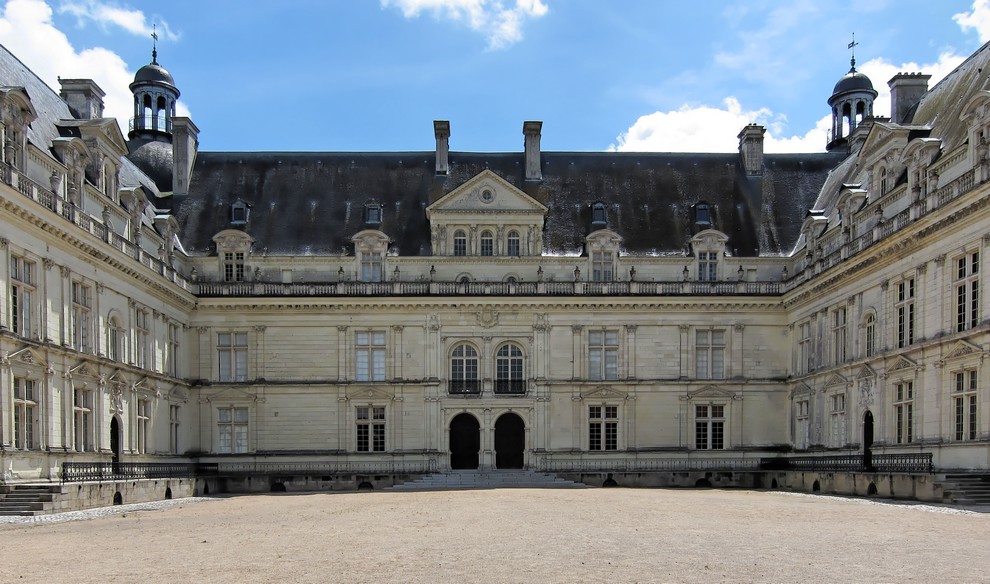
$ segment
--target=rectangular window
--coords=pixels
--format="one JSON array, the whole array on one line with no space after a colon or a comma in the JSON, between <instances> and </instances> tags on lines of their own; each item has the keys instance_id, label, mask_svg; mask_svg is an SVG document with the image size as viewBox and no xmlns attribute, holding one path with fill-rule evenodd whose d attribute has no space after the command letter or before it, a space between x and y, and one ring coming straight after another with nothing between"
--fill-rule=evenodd
<instances>
[{"instance_id":1,"label":"rectangular window","mask_svg":"<svg viewBox=\"0 0 990 584\"><path fill-rule=\"evenodd\" d=\"M151 319L149 311L142 309L135 310L135 350L136 366L147 369L150 365L150 323Z\"/></svg>"},{"instance_id":2,"label":"rectangular window","mask_svg":"<svg viewBox=\"0 0 990 584\"><path fill-rule=\"evenodd\" d=\"M74 443L75 450L81 452L94 450L93 439L93 409L94 391L76 387L73 397Z\"/></svg>"},{"instance_id":3,"label":"rectangular window","mask_svg":"<svg viewBox=\"0 0 990 584\"><path fill-rule=\"evenodd\" d=\"M70 325L72 346L79 351L88 353L92 352L90 339L92 335L92 289L81 282L72 282L72 309Z\"/></svg>"},{"instance_id":4,"label":"rectangular window","mask_svg":"<svg viewBox=\"0 0 990 584\"><path fill-rule=\"evenodd\" d=\"M218 342L219 382L242 382L247 380L247 370L248 348L247 333L218 333Z\"/></svg>"},{"instance_id":5,"label":"rectangular window","mask_svg":"<svg viewBox=\"0 0 990 584\"><path fill-rule=\"evenodd\" d=\"M592 281L598 282L613 281L613 264L611 252L592 252Z\"/></svg>"},{"instance_id":6,"label":"rectangular window","mask_svg":"<svg viewBox=\"0 0 990 584\"><path fill-rule=\"evenodd\" d=\"M718 252L698 252L698 281L717 281L717 266Z\"/></svg>"},{"instance_id":7,"label":"rectangular window","mask_svg":"<svg viewBox=\"0 0 990 584\"><path fill-rule=\"evenodd\" d=\"M978 418L977 413L977 389L978 381L976 369L956 372L953 396L954 408L954 440L975 440L977 435Z\"/></svg>"},{"instance_id":8,"label":"rectangular window","mask_svg":"<svg viewBox=\"0 0 990 584\"><path fill-rule=\"evenodd\" d=\"M37 398L34 381L15 377L13 381L14 397L14 448L24 450L37 448L35 433L35 428L37 408Z\"/></svg>"},{"instance_id":9,"label":"rectangular window","mask_svg":"<svg viewBox=\"0 0 990 584\"><path fill-rule=\"evenodd\" d=\"M845 393L835 394L830 397L830 422L829 426L830 436L830 446L836 448L844 446L847 442L846 437L846 422Z\"/></svg>"},{"instance_id":10,"label":"rectangular window","mask_svg":"<svg viewBox=\"0 0 990 584\"><path fill-rule=\"evenodd\" d=\"M361 254L361 280L364 282L381 282L383 279L383 261L381 253L368 252Z\"/></svg>"},{"instance_id":11,"label":"rectangular window","mask_svg":"<svg viewBox=\"0 0 990 584\"><path fill-rule=\"evenodd\" d=\"M168 328L168 334L167 343L165 349L165 373L174 377L178 376L179 335L180 325L173 323L169 323Z\"/></svg>"},{"instance_id":12,"label":"rectangular window","mask_svg":"<svg viewBox=\"0 0 990 584\"><path fill-rule=\"evenodd\" d=\"M385 333L381 331L372 331L370 332L357 332L355 340L356 358L356 373L355 380L360 381L380 381L385 379Z\"/></svg>"},{"instance_id":13,"label":"rectangular window","mask_svg":"<svg viewBox=\"0 0 990 584\"><path fill-rule=\"evenodd\" d=\"M224 252L222 256L223 258L223 273L225 282L240 282L244 281L245 269L245 256L244 252Z\"/></svg>"},{"instance_id":14,"label":"rectangular window","mask_svg":"<svg viewBox=\"0 0 990 584\"><path fill-rule=\"evenodd\" d=\"M506 254L512 257L516 257L520 256L521 250L521 243L519 233L515 231L510 231L507 237L506 250Z\"/></svg>"},{"instance_id":15,"label":"rectangular window","mask_svg":"<svg viewBox=\"0 0 990 584\"><path fill-rule=\"evenodd\" d=\"M613 380L618 379L618 331L597 330L589 332L589 380Z\"/></svg>"},{"instance_id":16,"label":"rectangular window","mask_svg":"<svg viewBox=\"0 0 990 584\"><path fill-rule=\"evenodd\" d=\"M247 407L227 407L218 409L218 452L225 453L243 453L248 452L248 426L249 412Z\"/></svg>"},{"instance_id":17,"label":"rectangular window","mask_svg":"<svg viewBox=\"0 0 990 584\"><path fill-rule=\"evenodd\" d=\"M10 267L10 293L11 329L13 333L22 336L31 336L33 328L32 314L33 300L36 282L36 264L18 256L11 256Z\"/></svg>"},{"instance_id":18,"label":"rectangular window","mask_svg":"<svg viewBox=\"0 0 990 584\"><path fill-rule=\"evenodd\" d=\"M725 379L724 365L725 347L725 330L696 330L696 379Z\"/></svg>"},{"instance_id":19,"label":"rectangular window","mask_svg":"<svg viewBox=\"0 0 990 584\"><path fill-rule=\"evenodd\" d=\"M895 384L894 408L895 418L895 441L899 444L904 444L912 442L913 436L913 382L907 381Z\"/></svg>"},{"instance_id":20,"label":"rectangular window","mask_svg":"<svg viewBox=\"0 0 990 584\"><path fill-rule=\"evenodd\" d=\"M136 445L138 453L144 454L148 452L148 443L150 419L150 404L148 400L144 399L138 399L136 406Z\"/></svg>"},{"instance_id":21,"label":"rectangular window","mask_svg":"<svg viewBox=\"0 0 990 584\"><path fill-rule=\"evenodd\" d=\"M716 404L696 404L695 411L695 448L701 450L717 450L724 449L724 432L725 428L724 405Z\"/></svg>"},{"instance_id":22,"label":"rectangular window","mask_svg":"<svg viewBox=\"0 0 990 584\"><path fill-rule=\"evenodd\" d=\"M804 449L808 447L809 440L810 418L810 402L807 398L796 402L795 407L795 448L800 449Z\"/></svg>"},{"instance_id":23,"label":"rectangular window","mask_svg":"<svg viewBox=\"0 0 990 584\"><path fill-rule=\"evenodd\" d=\"M806 322L799 325L799 346L798 369L801 373L807 373L813 370L813 354L811 350L811 326L810 322Z\"/></svg>"},{"instance_id":24,"label":"rectangular window","mask_svg":"<svg viewBox=\"0 0 990 584\"><path fill-rule=\"evenodd\" d=\"M385 407L377 406L362 406L356 408L357 438L356 446L358 452L385 452L386 448L385 441Z\"/></svg>"},{"instance_id":25,"label":"rectangular window","mask_svg":"<svg viewBox=\"0 0 990 584\"><path fill-rule=\"evenodd\" d=\"M606 405L589 406L589 451L614 451L618 449L617 437L618 421L618 407Z\"/></svg>"},{"instance_id":26,"label":"rectangular window","mask_svg":"<svg viewBox=\"0 0 990 584\"><path fill-rule=\"evenodd\" d=\"M876 337L876 317L872 314L867 317L865 325L865 352L867 357L875 355L877 350Z\"/></svg>"},{"instance_id":27,"label":"rectangular window","mask_svg":"<svg viewBox=\"0 0 990 584\"><path fill-rule=\"evenodd\" d=\"M847 335L846 318L846 309L842 307L835 309L832 313L832 320L833 362L836 366L845 362L846 358Z\"/></svg>"},{"instance_id":28,"label":"rectangular window","mask_svg":"<svg viewBox=\"0 0 990 584\"><path fill-rule=\"evenodd\" d=\"M494 255L494 241L490 232L486 232L482 234L480 241L480 255L486 257L490 257Z\"/></svg>"},{"instance_id":29,"label":"rectangular window","mask_svg":"<svg viewBox=\"0 0 990 584\"><path fill-rule=\"evenodd\" d=\"M974 252L957 259L957 267L955 283L956 303L956 331L963 331L977 326L979 322L979 252Z\"/></svg>"},{"instance_id":30,"label":"rectangular window","mask_svg":"<svg viewBox=\"0 0 990 584\"><path fill-rule=\"evenodd\" d=\"M897 336L898 348L904 348L914 343L915 327L915 281L912 277L899 283L897 287L897 299L896 303L897 323Z\"/></svg>"},{"instance_id":31,"label":"rectangular window","mask_svg":"<svg viewBox=\"0 0 990 584\"><path fill-rule=\"evenodd\" d=\"M170 453L175 454L179 454L179 433L180 421L179 423L180 405L169 404L169 443Z\"/></svg>"}]
</instances>

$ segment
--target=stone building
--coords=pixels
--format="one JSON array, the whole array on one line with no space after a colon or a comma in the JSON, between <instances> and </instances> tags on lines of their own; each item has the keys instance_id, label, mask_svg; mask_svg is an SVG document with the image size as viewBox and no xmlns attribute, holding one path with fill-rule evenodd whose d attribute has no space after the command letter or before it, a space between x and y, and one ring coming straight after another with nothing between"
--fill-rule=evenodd
<instances>
[{"instance_id":1,"label":"stone building","mask_svg":"<svg viewBox=\"0 0 990 584\"><path fill-rule=\"evenodd\" d=\"M869 470L886 455L929 455L936 470L990 467L990 385L985 364L989 308L980 295L990 233L988 137L990 133L989 46L983 47L933 88L923 74L899 74L891 80L893 118L873 117L874 85L853 66L828 99L834 120L827 153L764 154L762 126L741 128L738 154L543 152L540 121L524 121L520 152L474 153L451 150L452 124L434 121L436 149L428 152L296 153L199 152L197 125L174 115L179 86L154 56L131 83L136 106L125 137L116 120L102 117L102 90L89 80L62 79L58 95L0 47L0 122L3 134L0 228L0 475L5 483L58 479L64 463L192 462L254 468L277 462L282 475L391 474L462 468L525 468L564 472L753 469L768 458L849 455Z\"/></svg>"}]
</instances>

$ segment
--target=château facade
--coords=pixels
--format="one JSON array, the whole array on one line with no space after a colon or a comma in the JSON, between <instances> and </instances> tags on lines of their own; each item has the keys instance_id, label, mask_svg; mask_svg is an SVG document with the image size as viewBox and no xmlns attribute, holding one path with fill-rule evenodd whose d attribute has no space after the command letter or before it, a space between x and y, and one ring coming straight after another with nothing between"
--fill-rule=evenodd
<instances>
[{"instance_id":1,"label":"ch\u00e2teau facade","mask_svg":"<svg viewBox=\"0 0 990 584\"><path fill-rule=\"evenodd\" d=\"M937 469L987 469L990 464L990 371L986 366L990 309L982 294L990 230L990 94L980 73L990 59L986 45L933 88L923 74L899 74L892 79L892 118L873 117L873 83L852 67L828 100L834 120L827 153L764 154L762 126L741 128L738 154L542 152L542 122L525 121L521 153L451 152L451 123L434 121L435 151L391 153L200 153L196 124L173 114L180 90L155 57L134 76L135 111L125 134L116 120L103 117L102 90L89 80L63 79L57 95L5 49L0 48L0 254L0 479L5 482L57 480L64 462L278 462L390 469L523 468L559 470L648 468L665 460L750 460L790 453L928 453Z\"/></svg>"}]
</instances>

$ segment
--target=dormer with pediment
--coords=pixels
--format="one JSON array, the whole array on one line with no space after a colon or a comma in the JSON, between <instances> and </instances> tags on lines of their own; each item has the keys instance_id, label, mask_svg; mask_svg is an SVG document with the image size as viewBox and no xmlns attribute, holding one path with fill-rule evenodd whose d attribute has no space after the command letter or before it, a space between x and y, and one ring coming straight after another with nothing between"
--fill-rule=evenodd
<instances>
[{"instance_id":1,"label":"dormer with pediment","mask_svg":"<svg viewBox=\"0 0 990 584\"><path fill-rule=\"evenodd\" d=\"M489 170L485 170L427 207L426 214L431 226L432 254L440 256L529 256L542 254L542 236L547 207Z\"/></svg>"},{"instance_id":2,"label":"dormer with pediment","mask_svg":"<svg viewBox=\"0 0 990 584\"><path fill-rule=\"evenodd\" d=\"M860 234L852 233L852 231L856 223L852 220L855 213L861 210L867 201L868 195L867 190L858 187L860 185L843 185L836 203L836 208L839 214L839 223L844 233L852 240Z\"/></svg>"},{"instance_id":3,"label":"dormer with pediment","mask_svg":"<svg viewBox=\"0 0 990 584\"><path fill-rule=\"evenodd\" d=\"M240 282L246 280L246 259L249 255L253 244L255 240L245 232L234 229L227 229L216 234L212 240L216 247L216 251L219 262L220 281L229 282Z\"/></svg>"},{"instance_id":4,"label":"dormer with pediment","mask_svg":"<svg viewBox=\"0 0 990 584\"><path fill-rule=\"evenodd\" d=\"M990 91L983 90L978 92L969 99L962 111L960 118L967 126L969 150L969 156L973 166L985 168L990 165ZM986 170L980 180L987 180Z\"/></svg>"},{"instance_id":5,"label":"dormer with pediment","mask_svg":"<svg viewBox=\"0 0 990 584\"><path fill-rule=\"evenodd\" d=\"M617 280L619 250L623 239L616 232L606 229L600 229L591 233L586 237L585 246L585 254L588 260L587 273L591 275L591 281L610 281Z\"/></svg>"},{"instance_id":6,"label":"dormer with pediment","mask_svg":"<svg viewBox=\"0 0 990 584\"><path fill-rule=\"evenodd\" d=\"M936 159L940 152L942 144L940 139L928 137L920 137L912 140L904 150L903 156L908 168L908 179L909 189L912 194L912 200L917 200L933 191L937 188L937 175L935 176L936 182L932 183L928 170L932 162Z\"/></svg>"},{"instance_id":7,"label":"dormer with pediment","mask_svg":"<svg viewBox=\"0 0 990 584\"><path fill-rule=\"evenodd\" d=\"M376 229L365 229L356 234L351 240L354 245L356 269L359 281L368 282L379 282L384 281L385 271L385 259L391 240L386 234Z\"/></svg>"},{"instance_id":8,"label":"dormer with pediment","mask_svg":"<svg viewBox=\"0 0 990 584\"><path fill-rule=\"evenodd\" d=\"M696 267L695 272L698 281L719 281L723 276L727 245L729 239L727 235L715 229L706 229L694 235L689 241L690 250Z\"/></svg>"},{"instance_id":9,"label":"dormer with pediment","mask_svg":"<svg viewBox=\"0 0 990 584\"><path fill-rule=\"evenodd\" d=\"M120 159L127 154L127 147L116 120L111 118L100 118L89 120L62 120L57 124L60 135L64 137L77 137L82 139L89 152L89 160L85 170L85 179L101 193L118 203Z\"/></svg>"},{"instance_id":10,"label":"dormer with pediment","mask_svg":"<svg viewBox=\"0 0 990 584\"><path fill-rule=\"evenodd\" d=\"M25 153L27 145L27 126L39 117L24 87L0 87L0 121L3 133L3 162L21 171L26 169L26 158Z\"/></svg>"},{"instance_id":11,"label":"dormer with pediment","mask_svg":"<svg viewBox=\"0 0 990 584\"><path fill-rule=\"evenodd\" d=\"M77 207L81 207L82 203L81 194L84 187L85 172L90 160L89 151L82 139L77 137L60 137L54 139L52 144L55 155L65 167L67 179L64 183L64 191L56 194L62 195Z\"/></svg>"},{"instance_id":12,"label":"dormer with pediment","mask_svg":"<svg viewBox=\"0 0 990 584\"><path fill-rule=\"evenodd\" d=\"M911 127L880 121L876 121L872 126L860 153L861 167L866 169L867 179L864 184L868 192L871 201L877 200L893 190L906 169L906 165L903 154L912 131Z\"/></svg>"}]
</instances>

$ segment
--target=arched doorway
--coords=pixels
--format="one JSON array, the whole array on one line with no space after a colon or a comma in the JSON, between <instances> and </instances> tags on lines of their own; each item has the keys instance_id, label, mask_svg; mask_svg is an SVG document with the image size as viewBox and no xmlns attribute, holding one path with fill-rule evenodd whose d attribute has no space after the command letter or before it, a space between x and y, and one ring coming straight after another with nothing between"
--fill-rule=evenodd
<instances>
[{"instance_id":1,"label":"arched doorway","mask_svg":"<svg viewBox=\"0 0 990 584\"><path fill-rule=\"evenodd\" d=\"M112 454L112 461L113 471L116 475L119 471L119 464L121 461L121 439L120 424L117 417L115 416L111 418L110 427L110 446Z\"/></svg>"},{"instance_id":2,"label":"arched doorway","mask_svg":"<svg viewBox=\"0 0 990 584\"><path fill-rule=\"evenodd\" d=\"M500 416L495 423L495 433L496 469L521 469L524 465L525 433L525 426L523 421L517 414L509 412Z\"/></svg>"},{"instance_id":3,"label":"arched doorway","mask_svg":"<svg viewBox=\"0 0 990 584\"><path fill-rule=\"evenodd\" d=\"M477 469L479 465L480 437L480 425L476 417L466 413L460 413L450 421L449 444L451 456L451 469Z\"/></svg>"},{"instance_id":4,"label":"arched doorway","mask_svg":"<svg viewBox=\"0 0 990 584\"><path fill-rule=\"evenodd\" d=\"M872 454L871 449L874 439L874 420L872 412L868 410L864 413L863 424L863 448L864 452L863 457L863 467L868 470L872 468Z\"/></svg>"}]
</instances>

